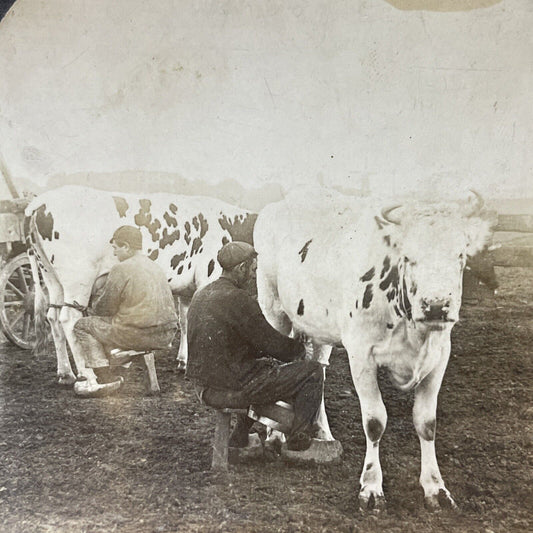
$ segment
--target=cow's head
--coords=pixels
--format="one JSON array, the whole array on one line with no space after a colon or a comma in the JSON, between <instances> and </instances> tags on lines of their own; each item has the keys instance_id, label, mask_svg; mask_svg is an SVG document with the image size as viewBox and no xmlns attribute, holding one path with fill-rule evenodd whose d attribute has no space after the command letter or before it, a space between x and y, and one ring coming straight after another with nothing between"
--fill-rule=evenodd
<instances>
[{"instance_id":1,"label":"cow's head","mask_svg":"<svg viewBox=\"0 0 533 533\"><path fill-rule=\"evenodd\" d=\"M491 229L494 223L494 215L484 207L483 199L475 192L474 196L463 202L457 203L445 203L410 206L396 206L383 211L382 216L390 225L386 228L390 236L388 240L398 261L398 300L400 304L400 312L406 313L416 322L434 328L442 328L444 324L458 321L462 294L462 284L463 272L468 256L473 257L484 248L490 240L492 233Z\"/></svg>"}]
</instances>

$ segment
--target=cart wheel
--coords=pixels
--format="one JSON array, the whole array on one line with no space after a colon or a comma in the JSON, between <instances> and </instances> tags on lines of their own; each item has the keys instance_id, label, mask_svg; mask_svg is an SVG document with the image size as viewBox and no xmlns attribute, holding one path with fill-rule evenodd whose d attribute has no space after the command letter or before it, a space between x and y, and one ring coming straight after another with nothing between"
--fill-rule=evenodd
<instances>
[{"instance_id":1,"label":"cart wheel","mask_svg":"<svg viewBox=\"0 0 533 533\"><path fill-rule=\"evenodd\" d=\"M30 349L34 346L35 340L34 313L34 284L32 276L30 262L25 252L16 256L6 263L0 273L0 327L7 338L18 347L25 349Z\"/></svg>"}]
</instances>

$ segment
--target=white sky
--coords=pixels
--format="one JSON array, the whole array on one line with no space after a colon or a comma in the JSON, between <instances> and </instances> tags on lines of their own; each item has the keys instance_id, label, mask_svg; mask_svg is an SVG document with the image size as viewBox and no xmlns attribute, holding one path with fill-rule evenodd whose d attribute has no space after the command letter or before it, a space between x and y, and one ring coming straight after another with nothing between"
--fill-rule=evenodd
<instances>
[{"instance_id":1,"label":"white sky","mask_svg":"<svg viewBox=\"0 0 533 533\"><path fill-rule=\"evenodd\" d=\"M230 178L253 186L276 181L286 188L305 181L359 188L368 185L372 191L394 194L422 190L425 194L473 186L488 195L533 196L533 2L529 0L503 0L490 7L462 12L402 11L384 0L199 1L171 0L19 0L0 25L0 149L12 175L45 183L47 177L60 173L136 170L173 172L192 180L215 182Z\"/></svg>"}]
</instances>

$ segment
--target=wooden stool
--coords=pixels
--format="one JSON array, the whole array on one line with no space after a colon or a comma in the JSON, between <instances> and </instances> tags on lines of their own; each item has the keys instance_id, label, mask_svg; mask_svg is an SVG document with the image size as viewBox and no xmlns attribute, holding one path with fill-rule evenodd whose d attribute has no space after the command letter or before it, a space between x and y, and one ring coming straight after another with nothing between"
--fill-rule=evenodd
<instances>
[{"instance_id":1,"label":"wooden stool","mask_svg":"<svg viewBox=\"0 0 533 533\"><path fill-rule=\"evenodd\" d=\"M213 444L212 469L219 470L228 470L228 451L230 434L231 418L232 413L241 414L245 414L250 418L266 426L284 433L288 433L291 429L294 417L293 407L287 403L282 401L278 401L271 404L256 406L251 406L247 409L235 409L225 408L216 410L216 422L214 439Z\"/></svg>"},{"instance_id":2,"label":"wooden stool","mask_svg":"<svg viewBox=\"0 0 533 533\"><path fill-rule=\"evenodd\" d=\"M110 366L120 366L128 363L138 358L143 357L146 370L146 392L149 394L159 394L160 392L155 366L155 359L153 351L121 350L117 348L110 351Z\"/></svg>"},{"instance_id":3,"label":"wooden stool","mask_svg":"<svg viewBox=\"0 0 533 533\"><path fill-rule=\"evenodd\" d=\"M225 408L223 409L217 409L215 413L216 417L216 423L213 443L212 462L212 469L217 470L228 470L228 451L230 434L231 418L232 413L241 414L246 414L248 409L235 409Z\"/></svg>"}]
</instances>

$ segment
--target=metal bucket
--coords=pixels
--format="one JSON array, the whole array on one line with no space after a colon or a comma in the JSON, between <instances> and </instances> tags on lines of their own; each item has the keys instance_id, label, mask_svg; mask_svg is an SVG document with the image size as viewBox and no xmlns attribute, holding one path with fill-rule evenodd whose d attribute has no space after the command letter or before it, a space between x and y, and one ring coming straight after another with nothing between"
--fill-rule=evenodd
<instances>
[{"instance_id":1,"label":"metal bucket","mask_svg":"<svg viewBox=\"0 0 533 533\"><path fill-rule=\"evenodd\" d=\"M272 404L258 405L251 405L248 411L248 416L262 424L283 433L290 433L293 424L294 416L294 411L292 405L280 400Z\"/></svg>"}]
</instances>

